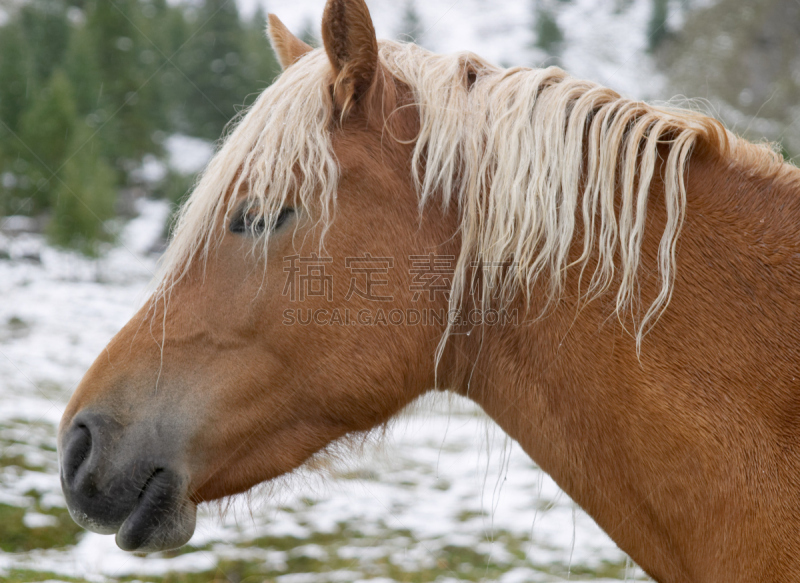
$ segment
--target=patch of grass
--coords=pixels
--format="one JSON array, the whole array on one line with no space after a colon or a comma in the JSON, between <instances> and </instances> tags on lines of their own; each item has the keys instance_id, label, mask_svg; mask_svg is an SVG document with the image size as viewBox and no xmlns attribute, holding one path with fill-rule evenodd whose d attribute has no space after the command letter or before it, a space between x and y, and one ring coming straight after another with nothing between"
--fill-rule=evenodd
<instances>
[{"instance_id":1,"label":"patch of grass","mask_svg":"<svg viewBox=\"0 0 800 583\"><path fill-rule=\"evenodd\" d=\"M27 329L30 325L18 316L15 315L10 317L7 321L7 325L10 329L15 330L20 330Z\"/></svg>"},{"instance_id":2,"label":"patch of grass","mask_svg":"<svg viewBox=\"0 0 800 583\"><path fill-rule=\"evenodd\" d=\"M315 533L309 538L283 537L262 537L241 546L256 546L267 549L288 552L303 545L316 544L324 548L328 557L323 559L302 555L286 557L286 569L275 571L261 564L257 575L268 581L288 573L319 573L321 582L337 580L336 572L355 571L362 573L364 578L385 577L403 583L422 583L436 580L443 577L453 577L466 581L492 580L501 576L510 567L497 564L490 556L467 547L449 546L439 549L431 547L429 560L423 561L427 566L395 563L396 552L421 545L424 550L426 545L414 541L408 531L388 529L377 538L382 544L391 541L404 543L399 547L395 544L388 544L385 554L376 556L369 552L363 559L356 553L344 558L337 552L340 547L371 549L377 541L371 537L367 537L346 525L340 525L336 532L328 533ZM226 570L235 567L235 576L248 576L244 563L220 563L219 570L230 575ZM164 583L195 583L190 579L164 580ZM512 551L513 556L521 563L525 553ZM332 573L330 579L325 577L325 573ZM214 575L210 572L203 575L210 577Z\"/></svg>"},{"instance_id":3,"label":"patch of grass","mask_svg":"<svg viewBox=\"0 0 800 583\"><path fill-rule=\"evenodd\" d=\"M593 567L577 564L568 565L560 563L538 566L537 569L560 578L582 581L589 581L597 579L616 579L625 580L627 565L625 561L614 562L603 560L599 566Z\"/></svg>"},{"instance_id":4,"label":"patch of grass","mask_svg":"<svg viewBox=\"0 0 800 583\"><path fill-rule=\"evenodd\" d=\"M30 463L23 454L19 453L14 454L3 451L0 455L0 467L4 468L9 467L17 468L20 470L27 471L46 472L47 468L37 464Z\"/></svg>"},{"instance_id":5,"label":"patch of grass","mask_svg":"<svg viewBox=\"0 0 800 583\"><path fill-rule=\"evenodd\" d=\"M180 556L197 552L210 551L213 545L210 543L200 546L192 545L185 545L177 549L158 552L158 556L165 558L174 558ZM134 555L142 557L148 556L148 553L133 553Z\"/></svg>"},{"instance_id":6,"label":"patch of grass","mask_svg":"<svg viewBox=\"0 0 800 583\"><path fill-rule=\"evenodd\" d=\"M143 579L149 583L259 583L271 581L263 567L260 563L253 561L221 561L215 569L197 573L182 573L174 572L155 577L149 576ZM121 583L143 581L141 577L131 576L117 579Z\"/></svg>"},{"instance_id":7,"label":"patch of grass","mask_svg":"<svg viewBox=\"0 0 800 583\"><path fill-rule=\"evenodd\" d=\"M56 472L58 467L57 457L55 447L55 429L51 424L43 422L29 422L22 420L9 420L0 424L0 470L7 469L14 475L18 475L28 471L47 473Z\"/></svg>"},{"instance_id":8,"label":"patch of grass","mask_svg":"<svg viewBox=\"0 0 800 583\"><path fill-rule=\"evenodd\" d=\"M13 340L25 337L30 331L30 324L17 316L11 316L6 322L5 328L0 327L0 340Z\"/></svg>"},{"instance_id":9,"label":"patch of grass","mask_svg":"<svg viewBox=\"0 0 800 583\"><path fill-rule=\"evenodd\" d=\"M478 518L487 517L488 513L482 510L481 511L465 510L456 515L457 520L461 522L466 522L474 518Z\"/></svg>"},{"instance_id":10,"label":"patch of grass","mask_svg":"<svg viewBox=\"0 0 800 583\"><path fill-rule=\"evenodd\" d=\"M252 541L238 545L244 547L256 547L273 550L284 551L289 551L301 546L311 544L315 544L325 547L339 546L343 544L350 544L355 539L363 538L362 534L352 530L340 524L336 531L329 533L314 532L308 538L299 538L292 536L270 536L260 537Z\"/></svg>"},{"instance_id":11,"label":"patch of grass","mask_svg":"<svg viewBox=\"0 0 800 583\"><path fill-rule=\"evenodd\" d=\"M352 480L359 480L375 482L380 481L380 476L376 472L364 469L359 469L359 470L343 472L336 475L337 479Z\"/></svg>"},{"instance_id":12,"label":"patch of grass","mask_svg":"<svg viewBox=\"0 0 800 583\"><path fill-rule=\"evenodd\" d=\"M51 580L69 583L90 583L84 579L63 576L50 572L45 572L22 569L14 569L2 575L2 581L5 583L39 583L45 580Z\"/></svg>"},{"instance_id":13,"label":"patch of grass","mask_svg":"<svg viewBox=\"0 0 800 583\"><path fill-rule=\"evenodd\" d=\"M623 579L626 574L626 569L627 565L625 561L615 562L603 561L600 566L594 568L578 565L573 565L570 570L571 574L588 578L618 578Z\"/></svg>"},{"instance_id":14,"label":"patch of grass","mask_svg":"<svg viewBox=\"0 0 800 583\"><path fill-rule=\"evenodd\" d=\"M37 512L55 517L57 521L56 525L31 528L25 525L24 520L26 509L0 503L0 549L6 552L22 552L37 549L48 549L77 544L79 534L84 531L73 522L67 510L62 508L43 509L37 508Z\"/></svg>"}]
</instances>

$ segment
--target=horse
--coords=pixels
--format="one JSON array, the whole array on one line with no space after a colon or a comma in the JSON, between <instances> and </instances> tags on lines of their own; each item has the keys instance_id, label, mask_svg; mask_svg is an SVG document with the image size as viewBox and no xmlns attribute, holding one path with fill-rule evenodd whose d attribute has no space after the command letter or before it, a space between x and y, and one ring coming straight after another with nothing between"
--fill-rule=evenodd
<instances>
[{"instance_id":1,"label":"horse","mask_svg":"<svg viewBox=\"0 0 800 583\"><path fill-rule=\"evenodd\" d=\"M152 296L100 354L72 396L58 430L61 485L73 519L89 530L114 535L120 549L145 552L180 547L193 535L197 504L232 496L296 470L350 436L370 434L423 394L434 391L459 393L475 402L657 582L792 581L800 569L800 171L767 146L746 142L706 115L629 100L601 85L572 78L560 69L499 68L470 53L439 56L412 44L377 40L365 0L327 0L322 22L322 47L313 50L270 14L268 32L283 71L228 133L181 212Z\"/></svg>"}]
</instances>

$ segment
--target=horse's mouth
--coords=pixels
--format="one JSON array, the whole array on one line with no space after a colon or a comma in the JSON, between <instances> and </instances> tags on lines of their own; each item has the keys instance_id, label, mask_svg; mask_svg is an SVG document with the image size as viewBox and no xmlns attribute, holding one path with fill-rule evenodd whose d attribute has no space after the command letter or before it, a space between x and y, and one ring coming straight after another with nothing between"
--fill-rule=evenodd
<instances>
[{"instance_id":1,"label":"horse's mouth","mask_svg":"<svg viewBox=\"0 0 800 583\"><path fill-rule=\"evenodd\" d=\"M134 552L152 552L177 548L187 543L194 532L196 520L196 505L186 496L186 490L180 477L167 470L157 469L146 481L127 516L122 521L116 520L111 522L96 515L92 504L68 503L70 514L77 524L88 530L104 534L115 534L116 543L122 550Z\"/></svg>"},{"instance_id":2,"label":"horse's mouth","mask_svg":"<svg viewBox=\"0 0 800 583\"><path fill-rule=\"evenodd\" d=\"M134 508L117 531L115 539L118 546L125 551L147 552L177 548L187 543L194 532L196 519L196 505L189 500L179 478L164 470L157 470L146 482Z\"/></svg>"}]
</instances>

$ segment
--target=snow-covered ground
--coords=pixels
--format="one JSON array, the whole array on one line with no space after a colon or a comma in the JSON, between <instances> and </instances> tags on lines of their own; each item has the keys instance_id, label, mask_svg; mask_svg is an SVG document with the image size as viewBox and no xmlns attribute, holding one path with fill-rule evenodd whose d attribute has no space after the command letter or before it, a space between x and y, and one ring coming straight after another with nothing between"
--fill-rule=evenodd
<instances>
[{"instance_id":1,"label":"snow-covered ground","mask_svg":"<svg viewBox=\"0 0 800 583\"><path fill-rule=\"evenodd\" d=\"M224 560L249 560L286 576L282 583L352 581L386 575L386 565L408 572L434 568L460 548L477 553L506 581L558 581L568 577L570 570L585 575L616 565L614 573L625 576L625 556L581 510L480 412L465 402L423 402L395 423L385 438L321 472L299 475L270 495L254 493L249 500L237 500L222 519L213 508L202 513L190 552L174 557L129 555L115 548L113 537L86 533L75 546L0 555L0 580L9 569L29 569L100 581L119 576L151 577L173 571L208 571ZM71 393L96 354L143 302L156 260L146 253L160 234L168 208L163 202L140 200L138 217L126 225L119 246L96 262L47 247L34 235L0 240L12 259L0 261L0 431L5 456L20 455L26 460L0 469L0 503L26 509L25 526L45 526L54 519L41 511L63 507L54 448L57 422ZM318 561L318 569L299 578L297 556ZM293 540L292 548L274 549L263 540ZM449 578L457 581L464 573L452 572ZM40 262L20 258L39 255ZM334 572L324 572L331 559ZM30 491L37 492L34 508Z\"/></svg>"}]
</instances>

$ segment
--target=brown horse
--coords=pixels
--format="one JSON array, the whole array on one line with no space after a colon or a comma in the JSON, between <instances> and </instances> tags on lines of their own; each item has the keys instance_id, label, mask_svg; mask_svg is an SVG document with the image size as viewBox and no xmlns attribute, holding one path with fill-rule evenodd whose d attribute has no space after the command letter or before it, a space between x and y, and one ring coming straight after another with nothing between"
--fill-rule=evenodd
<instances>
[{"instance_id":1,"label":"brown horse","mask_svg":"<svg viewBox=\"0 0 800 583\"><path fill-rule=\"evenodd\" d=\"M312 50L270 16L270 37L285 71L241 120L210 164L182 213L153 299L117 334L84 377L64 414L59 433L62 484L72 515L81 525L100 533L114 533L123 550L157 550L183 545L193 533L196 504L239 493L295 469L336 441L380 426L427 390L450 390L473 398L649 575L662 582L794 581L800 576L800 175L766 147L740 141L707 116L629 101L606 88L570 78L560 70L499 69L470 54L437 56L412 45L377 41L364 0L329 0L323 20L324 49Z\"/></svg>"}]
</instances>

